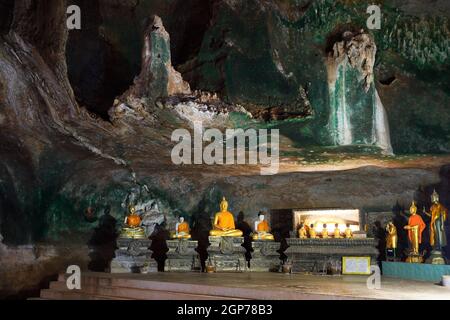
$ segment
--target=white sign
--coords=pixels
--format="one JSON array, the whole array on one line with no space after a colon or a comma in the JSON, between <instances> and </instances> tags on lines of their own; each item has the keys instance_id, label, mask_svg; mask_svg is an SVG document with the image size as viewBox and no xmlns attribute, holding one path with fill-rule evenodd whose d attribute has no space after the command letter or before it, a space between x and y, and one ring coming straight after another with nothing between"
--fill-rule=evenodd
<instances>
[{"instance_id":1,"label":"white sign","mask_svg":"<svg viewBox=\"0 0 450 320\"><path fill-rule=\"evenodd\" d=\"M345 275L371 275L371 258L369 257L343 257L342 269L342 273Z\"/></svg>"}]
</instances>

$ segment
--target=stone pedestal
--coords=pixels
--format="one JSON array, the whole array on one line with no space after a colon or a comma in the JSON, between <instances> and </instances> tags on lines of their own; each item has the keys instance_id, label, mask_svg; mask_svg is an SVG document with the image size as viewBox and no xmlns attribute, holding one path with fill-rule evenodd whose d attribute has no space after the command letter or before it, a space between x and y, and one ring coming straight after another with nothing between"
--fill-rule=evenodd
<instances>
[{"instance_id":1,"label":"stone pedestal","mask_svg":"<svg viewBox=\"0 0 450 320\"><path fill-rule=\"evenodd\" d=\"M212 262L215 267L215 272L243 272L248 270L247 262L245 256L246 250L242 245L244 242L244 237L209 237L210 246L208 248L208 260Z\"/></svg>"},{"instance_id":2,"label":"stone pedestal","mask_svg":"<svg viewBox=\"0 0 450 320\"><path fill-rule=\"evenodd\" d=\"M347 256L367 256L371 257L371 265L377 264L377 259L379 252L377 248L377 240L368 238L369 239L304 239L292 238L286 240L289 246L285 252L288 258L293 263L293 272L303 272L326 271L323 269L330 267L339 270L341 266L342 257Z\"/></svg>"},{"instance_id":3,"label":"stone pedestal","mask_svg":"<svg viewBox=\"0 0 450 320\"><path fill-rule=\"evenodd\" d=\"M280 267L280 253L276 251L280 249L280 243L273 241L256 240L252 241L252 253L252 257L250 261L250 272L277 272Z\"/></svg>"},{"instance_id":4,"label":"stone pedestal","mask_svg":"<svg viewBox=\"0 0 450 320\"><path fill-rule=\"evenodd\" d=\"M111 273L145 273L156 272L158 271L157 262L152 257L152 251L150 247L153 241L145 239L117 239L117 245L118 249L115 252L115 258L111 261L110 270Z\"/></svg>"},{"instance_id":5,"label":"stone pedestal","mask_svg":"<svg viewBox=\"0 0 450 320\"><path fill-rule=\"evenodd\" d=\"M427 259L426 263L431 264L445 265L446 264L446 260L442 253L442 251L438 250L432 250L430 257Z\"/></svg>"},{"instance_id":6,"label":"stone pedestal","mask_svg":"<svg viewBox=\"0 0 450 320\"><path fill-rule=\"evenodd\" d=\"M201 271L200 259L196 249L198 245L198 241L187 240L185 239L181 239L179 240L169 240L166 242L169 250L166 254L167 258L165 262L165 272L178 272Z\"/></svg>"}]
</instances>

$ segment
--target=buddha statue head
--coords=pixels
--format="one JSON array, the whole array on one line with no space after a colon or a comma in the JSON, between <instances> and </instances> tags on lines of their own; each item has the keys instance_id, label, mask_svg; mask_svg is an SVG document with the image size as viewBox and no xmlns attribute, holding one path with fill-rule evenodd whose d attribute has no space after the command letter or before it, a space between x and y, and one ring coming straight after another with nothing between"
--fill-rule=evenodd
<instances>
[{"instance_id":1,"label":"buddha statue head","mask_svg":"<svg viewBox=\"0 0 450 320\"><path fill-rule=\"evenodd\" d=\"M184 217L182 216L179 217L179 222L182 223L185 221Z\"/></svg>"},{"instance_id":2,"label":"buddha statue head","mask_svg":"<svg viewBox=\"0 0 450 320\"><path fill-rule=\"evenodd\" d=\"M130 205L129 207L129 211L130 215L135 215L136 214L136 210L134 206Z\"/></svg>"},{"instance_id":3,"label":"buddha statue head","mask_svg":"<svg viewBox=\"0 0 450 320\"><path fill-rule=\"evenodd\" d=\"M410 206L410 211L411 215L415 215L417 212L417 207L415 201L412 201L411 208Z\"/></svg>"},{"instance_id":4,"label":"buddha statue head","mask_svg":"<svg viewBox=\"0 0 450 320\"><path fill-rule=\"evenodd\" d=\"M435 191L437 190L434 190L431 196L432 203L436 204L439 203L439 194Z\"/></svg>"},{"instance_id":5,"label":"buddha statue head","mask_svg":"<svg viewBox=\"0 0 450 320\"><path fill-rule=\"evenodd\" d=\"M223 199L221 203L220 204L220 208L221 212L225 212L228 211L228 202L227 202L225 197L223 197Z\"/></svg>"},{"instance_id":6,"label":"buddha statue head","mask_svg":"<svg viewBox=\"0 0 450 320\"><path fill-rule=\"evenodd\" d=\"M263 212L259 212L258 215L259 222L260 221L264 221L265 217L264 213Z\"/></svg>"}]
</instances>

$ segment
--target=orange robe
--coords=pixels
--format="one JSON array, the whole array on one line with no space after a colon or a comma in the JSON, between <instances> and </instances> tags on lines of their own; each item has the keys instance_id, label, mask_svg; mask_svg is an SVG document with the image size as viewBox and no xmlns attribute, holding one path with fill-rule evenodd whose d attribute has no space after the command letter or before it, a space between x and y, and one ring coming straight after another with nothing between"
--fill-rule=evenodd
<instances>
[{"instance_id":1,"label":"orange robe","mask_svg":"<svg viewBox=\"0 0 450 320\"><path fill-rule=\"evenodd\" d=\"M235 229L234 216L229 212L220 212L218 215L217 225L221 228L227 230L233 230Z\"/></svg>"},{"instance_id":2,"label":"orange robe","mask_svg":"<svg viewBox=\"0 0 450 320\"><path fill-rule=\"evenodd\" d=\"M260 222L257 227L257 231L260 232L269 232L269 226L267 222L267 221L264 220Z\"/></svg>"},{"instance_id":3,"label":"orange robe","mask_svg":"<svg viewBox=\"0 0 450 320\"><path fill-rule=\"evenodd\" d=\"M178 225L178 233L183 233L181 232L189 233L189 227L188 223L184 222Z\"/></svg>"},{"instance_id":4,"label":"orange robe","mask_svg":"<svg viewBox=\"0 0 450 320\"><path fill-rule=\"evenodd\" d=\"M408 223L409 226L414 226L418 225L419 227L419 235L418 233L419 239L419 244L422 243L422 233L424 230L426 226L426 225L420 215L416 214L410 216ZM412 230L408 230L408 236L411 242L413 241L413 234Z\"/></svg>"}]
</instances>

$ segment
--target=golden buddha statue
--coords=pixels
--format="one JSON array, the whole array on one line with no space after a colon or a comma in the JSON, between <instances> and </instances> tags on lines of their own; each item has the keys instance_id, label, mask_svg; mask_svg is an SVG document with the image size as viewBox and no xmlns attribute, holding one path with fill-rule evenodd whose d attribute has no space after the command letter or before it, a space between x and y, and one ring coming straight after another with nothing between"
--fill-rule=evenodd
<instances>
[{"instance_id":1,"label":"golden buddha statue","mask_svg":"<svg viewBox=\"0 0 450 320\"><path fill-rule=\"evenodd\" d=\"M445 229L445 224L448 215L448 211L446 207L439 202L439 195L435 189L431 197L432 205L429 213L424 210L424 213L430 217L431 217L430 228L430 245L436 250L440 251L443 247L447 246L447 239Z\"/></svg>"},{"instance_id":2,"label":"golden buddha statue","mask_svg":"<svg viewBox=\"0 0 450 320\"><path fill-rule=\"evenodd\" d=\"M269 232L270 228L268 223L265 219L265 216L261 211L258 215L258 219L255 223L255 231L252 236L253 241L254 240L274 240L274 236Z\"/></svg>"},{"instance_id":3,"label":"golden buddha statue","mask_svg":"<svg viewBox=\"0 0 450 320\"><path fill-rule=\"evenodd\" d=\"M323 239L325 239L329 238L329 233L327 228L327 224L323 224L323 228L321 234Z\"/></svg>"},{"instance_id":4,"label":"golden buddha statue","mask_svg":"<svg viewBox=\"0 0 450 320\"><path fill-rule=\"evenodd\" d=\"M397 230L393 222L389 222L386 227L387 236L386 237L386 248L389 249L396 249L398 241Z\"/></svg>"},{"instance_id":5,"label":"golden buddha statue","mask_svg":"<svg viewBox=\"0 0 450 320\"><path fill-rule=\"evenodd\" d=\"M141 222L142 222L141 218L136 212L136 210L134 206L130 206L129 209L129 215L125 218L124 222L125 226L122 229L120 237L122 238L135 239L145 239L147 238L143 227L141 227Z\"/></svg>"},{"instance_id":6,"label":"golden buddha statue","mask_svg":"<svg viewBox=\"0 0 450 320\"><path fill-rule=\"evenodd\" d=\"M346 228L344 232L344 237L347 239L352 239L353 237L353 233L350 227L350 224L348 224L347 223Z\"/></svg>"},{"instance_id":7,"label":"golden buddha statue","mask_svg":"<svg viewBox=\"0 0 450 320\"><path fill-rule=\"evenodd\" d=\"M301 239L307 239L308 237L308 231L305 225L303 224L301 224L301 226L299 230L298 231L298 237Z\"/></svg>"},{"instance_id":8,"label":"golden buddha statue","mask_svg":"<svg viewBox=\"0 0 450 320\"><path fill-rule=\"evenodd\" d=\"M314 229L314 224L311 224L309 231L309 236L312 240L313 239L317 238L317 234L315 228Z\"/></svg>"},{"instance_id":9,"label":"golden buddha statue","mask_svg":"<svg viewBox=\"0 0 450 320\"><path fill-rule=\"evenodd\" d=\"M172 233L171 238L174 239L191 239L189 223L185 222L184 217L180 216L179 218L179 222L176 224L175 228L175 232Z\"/></svg>"},{"instance_id":10,"label":"golden buddha statue","mask_svg":"<svg viewBox=\"0 0 450 320\"><path fill-rule=\"evenodd\" d=\"M405 226L404 229L408 230L408 236L411 248L410 253L406 261L414 263L422 263L422 258L419 253L419 247L422 241L422 233L426 227L426 225L420 215L417 214L417 208L414 200L410 208L410 216L408 220L408 225Z\"/></svg>"},{"instance_id":11,"label":"golden buddha statue","mask_svg":"<svg viewBox=\"0 0 450 320\"><path fill-rule=\"evenodd\" d=\"M217 237L243 237L243 232L235 228L234 215L228 211L228 203L224 197L220 205L220 212L216 213L214 220L213 226L213 230L210 231L210 236Z\"/></svg>"},{"instance_id":12,"label":"golden buddha statue","mask_svg":"<svg viewBox=\"0 0 450 320\"><path fill-rule=\"evenodd\" d=\"M339 225L337 224L335 224L334 234L334 238L338 239L341 238L342 238L341 232L339 228Z\"/></svg>"}]
</instances>

